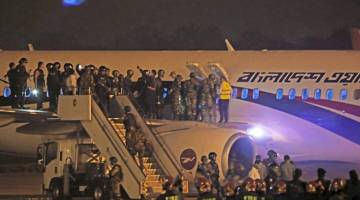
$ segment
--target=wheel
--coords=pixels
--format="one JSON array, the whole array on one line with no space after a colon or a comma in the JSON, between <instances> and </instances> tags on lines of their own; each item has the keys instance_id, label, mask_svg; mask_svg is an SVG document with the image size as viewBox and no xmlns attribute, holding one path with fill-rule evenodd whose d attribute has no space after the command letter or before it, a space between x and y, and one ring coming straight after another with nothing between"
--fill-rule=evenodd
<instances>
[{"instance_id":1,"label":"wheel","mask_svg":"<svg viewBox=\"0 0 360 200\"><path fill-rule=\"evenodd\" d=\"M105 193L103 187L99 186L96 186L93 191L93 199L96 200L101 200L105 199Z\"/></svg>"},{"instance_id":2,"label":"wheel","mask_svg":"<svg viewBox=\"0 0 360 200\"><path fill-rule=\"evenodd\" d=\"M51 195L53 200L59 200L63 199L63 187L60 181L56 181L51 184L50 189Z\"/></svg>"}]
</instances>

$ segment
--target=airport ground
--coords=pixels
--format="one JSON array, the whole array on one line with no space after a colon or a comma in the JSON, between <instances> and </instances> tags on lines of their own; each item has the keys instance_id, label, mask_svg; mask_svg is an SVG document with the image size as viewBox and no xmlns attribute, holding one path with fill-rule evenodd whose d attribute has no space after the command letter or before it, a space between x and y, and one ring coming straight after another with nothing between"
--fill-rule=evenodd
<instances>
[{"instance_id":1,"label":"airport ground","mask_svg":"<svg viewBox=\"0 0 360 200\"><path fill-rule=\"evenodd\" d=\"M34 196L41 195L42 174L36 170L35 162L33 159L13 157L14 156L0 156L0 200L5 199L23 199L17 195L26 196ZM321 167L327 169L328 173L328 178L331 179L336 177L347 178L347 174L349 170L354 169L359 169L360 167L358 164L346 163L330 162L326 162L311 162L297 163L297 167L301 168L303 171L303 179L307 181L315 179L316 175L316 168Z\"/></svg>"}]
</instances>

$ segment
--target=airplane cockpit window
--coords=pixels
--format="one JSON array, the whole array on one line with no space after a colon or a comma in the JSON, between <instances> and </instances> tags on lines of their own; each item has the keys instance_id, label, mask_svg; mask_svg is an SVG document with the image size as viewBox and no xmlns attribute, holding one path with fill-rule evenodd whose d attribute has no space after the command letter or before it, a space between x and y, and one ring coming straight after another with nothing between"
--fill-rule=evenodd
<instances>
[{"instance_id":1,"label":"airplane cockpit window","mask_svg":"<svg viewBox=\"0 0 360 200\"><path fill-rule=\"evenodd\" d=\"M333 89L327 89L326 94L327 101L328 100L332 100L333 98L334 93Z\"/></svg>"},{"instance_id":2,"label":"airplane cockpit window","mask_svg":"<svg viewBox=\"0 0 360 200\"><path fill-rule=\"evenodd\" d=\"M289 91L289 96L288 94L289 100L294 100L296 97L296 90L293 88L292 87Z\"/></svg>"},{"instance_id":3,"label":"airplane cockpit window","mask_svg":"<svg viewBox=\"0 0 360 200\"><path fill-rule=\"evenodd\" d=\"M347 89L341 89L340 92L340 100L346 100L347 99L348 93Z\"/></svg>"},{"instance_id":4,"label":"airplane cockpit window","mask_svg":"<svg viewBox=\"0 0 360 200\"><path fill-rule=\"evenodd\" d=\"M354 92L354 98L355 100L359 100L360 98L360 89L356 89Z\"/></svg>"},{"instance_id":5,"label":"airplane cockpit window","mask_svg":"<svg viewBox=\"0 0 360 200\"><path fill-rule=\"evenodd\" d=\"M249 90L247 88L243 88L241 94L241 98L243 99L247 99L248 97Z\"/></svg>"},{"instance_id":6,"label":"airplane cockpit window","mask_svg":"<svg viewBox=\"0 0 360 200\"><path fill-rule=\"evenodd\" d=\"M317 88L316 90L315 88L314 94L314 98L315 100L319 100L321 97L321 89Z\"/></svg>"},{"instance_id":7,"label":"airplane cockpit window","mask_svg":"<svg viewBox=\"0 0 360 200\"><path fill-rule=\"evenodd\" d=\"M260 92L259 88L255 88L253 89L253 93L252 97L254 100L259 99L260 93Z\"/></svg>"},{"instance_id":8,"label":"airplane cockpit window","mask_svg":"<svg viewBox=\"0 0 360 200\"><path fill-rule=\"evenodd\" d=\"M278 90L277 88L276 97L277 100L282 100L283 96L283 90L284 89L280 88Z\"/></svg>"},{"instance_id":9,"label":"airplane cockpit window","mask_svg":"<svg viewBox=\"0 0 360 200\"><path fill-rule=\"evenodd\" d=\"M9 87L5 87L3 90L3 95L5 98L10 97L11 93L11 89Z\"/></svg>"},{"instance_id":10,"label":"airplane cockpit window","mask_svg":"<svg viewBox=\"0 0 360 200\"><path fill-rule=\"evenodd\" d=\"M302 100L307 100L309 96L309 90L307 89L303 89L302 92Z\"/></svg>"}]
</instances>

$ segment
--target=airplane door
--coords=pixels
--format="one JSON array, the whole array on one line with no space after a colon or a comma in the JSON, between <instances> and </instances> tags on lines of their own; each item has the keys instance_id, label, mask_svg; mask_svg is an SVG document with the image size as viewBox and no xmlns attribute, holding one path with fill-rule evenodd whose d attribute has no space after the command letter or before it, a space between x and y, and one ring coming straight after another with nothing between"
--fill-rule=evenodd
<instances>
[{"instance_id":1,"label":"airplane door","mask_svg":"<svg viewBox=\"0 0 360 200\"><path fill-rule=\"evenodd\" d=\"M223 67L222 68L220 63L208 63L207 67L208 67L211 72L212 73L216 76L217 80L220 80L220 77L223 76L229 81L229 77L227 72L226 71Z\"/></svg>"},{"instance_id":2,"label":"airplane door","mask_svg":"<svg viewBox=\"0 0 360 200\"><path fill-rule=\"evenodd\" d=\"M194 72L197 78L201 80L205 79L206 77L207 79L207 74L204 69L203 69L199 63L187 63L186 66L190 71L190 72Z\"/></svg>"}]
</instances>

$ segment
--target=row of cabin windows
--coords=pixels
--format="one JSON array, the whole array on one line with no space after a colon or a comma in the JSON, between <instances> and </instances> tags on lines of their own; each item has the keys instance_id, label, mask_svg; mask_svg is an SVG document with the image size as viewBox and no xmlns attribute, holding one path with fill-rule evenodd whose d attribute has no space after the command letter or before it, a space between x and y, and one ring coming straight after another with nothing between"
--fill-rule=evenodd
<instances>
[{"instance_id":1,"label":"row of cabin windows","mask_svg":"<svg viewBox=\"0 0 360 200\"><path fill-rule=\"evenodd\" d=\"M246 99L251 98L254 100L259 99L260 95L260 90L257 88L253 89L252 96L253 97L249 97L249 89L245 88L244 87L241 91L241 99ZM339 95L339 99L343 101L348 99L349 94L347 89L341 89ZM321 99L323 91L319 88L318 88L313 91L313 97L316 101L317 100ZM325 99L329 100L333 100L334 98L334 90L332 89L327 89L325 92ZM311 96L310 91L309 89L302 89L301 94L301 98L302 100L306 100ZM280 88L276 90L276 100L280 100L284 99L284 89ZM288 99L291 100L295 100L297 93L296 94L296 89L292 88L291 88L288 93ZM356 89L354 95L355 100L360 99L360 89Z\"/></svg>"}]
</instances>

